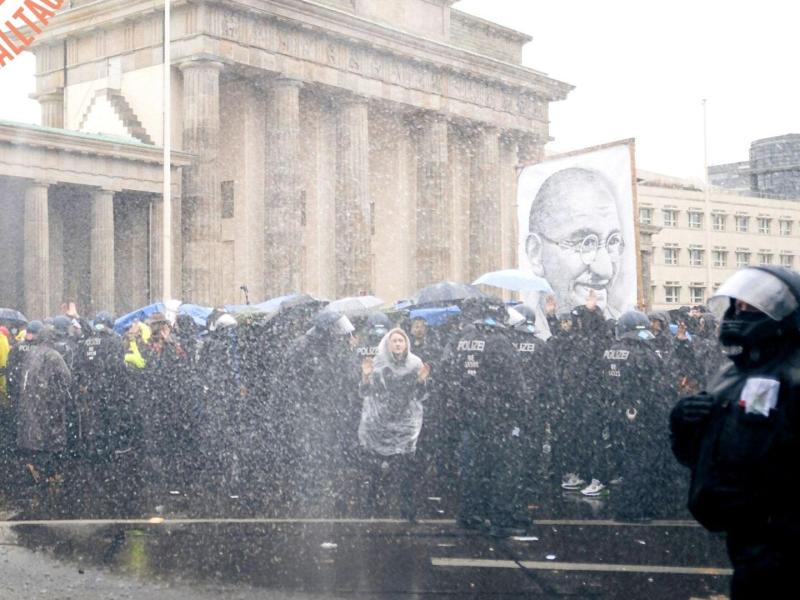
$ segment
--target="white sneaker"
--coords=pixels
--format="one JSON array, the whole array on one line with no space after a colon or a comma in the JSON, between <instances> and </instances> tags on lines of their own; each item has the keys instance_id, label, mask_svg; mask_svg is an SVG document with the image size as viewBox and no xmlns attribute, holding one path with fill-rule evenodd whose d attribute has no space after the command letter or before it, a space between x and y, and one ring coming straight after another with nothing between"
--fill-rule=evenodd
<instances>
[{"instance_id":1,"label":"white sneaker","mask_svg":"<svg viewBox=\"0 0 800 600\"><path fill-rule=\"evenodd\" d=\"M588 486L581 490L581 494L585 496L599 496L606 488L606 486L596 479L592 479L591 483Z\"/></svg>"},{"instance_id":2,"label":"white sneaker","mask_svg":"<svg viewBox=\"0 0 800 600\"><path fill-rule=\"evenodd\" d=\"M562 481L562 488L569 490L578 490L587 483L582 479L575 473L569 473L565 475Z\"/></svg>"}]
</instances>

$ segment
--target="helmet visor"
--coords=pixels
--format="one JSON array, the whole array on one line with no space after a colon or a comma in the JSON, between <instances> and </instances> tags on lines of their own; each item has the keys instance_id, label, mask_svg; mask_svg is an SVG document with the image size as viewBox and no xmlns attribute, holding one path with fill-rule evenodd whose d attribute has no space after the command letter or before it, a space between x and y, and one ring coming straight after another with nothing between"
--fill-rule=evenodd
<instances>
[{"instance_id":1,"label":"helmet visor","mask_svg":"<svg viewBox=\"0 0 800 600\"><path fill-rule=\"evenodd\" d=\"M346 316L342 315L333 325L332 330L335 334L343 335L347 335L352 333L355 329L351 321Z\"/></svg>"},{"instance_id":2,"label":"helmet visor","mask_svg":"<svg viewBox=\"0 0 800 600\"><path fill-rule=\"evenodd\" d=\"M753 268L746 268L737 272L725 281L709 301L709 307L716 316L721 319L729 306L731 298L745 302L777 321L781 321L798 308L798 303L788 286L779 279L768 272Z\"/></svg>"},{"instance_id":3,"label":"helmet visor","mask_svg":"<svg viewBox=\"0 0 800 600\"><path fill-rule=\"evenodd\" d=\"M514 327L526 321L526 317L521 313L513 308L508 308L507 311L508 315L506 324L511 327Z\"/></svg>"}]
</instances>

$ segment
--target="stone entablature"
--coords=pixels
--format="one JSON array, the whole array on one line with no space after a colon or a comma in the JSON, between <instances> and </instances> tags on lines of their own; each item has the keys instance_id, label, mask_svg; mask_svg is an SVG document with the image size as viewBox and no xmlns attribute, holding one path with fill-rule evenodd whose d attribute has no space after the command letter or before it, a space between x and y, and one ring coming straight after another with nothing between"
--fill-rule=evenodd
<instances>
[{"instance_id":1,"label":"stone entablature","mask_svg":"<svg viewBox=\"0 0 800 600\"><path fill-rule=\"evenodd\" d=\"M55 129L0 121L0 176L93 187L117 191L129 190L146 193L161 194L163 190L163 149L152 146ZM192 156L188 153L173 151L172 162L174 188L179 190L180 168L191 165Z\"/></svg>"},{"instance_id":2,"label":"stone entablature","mask_svg":"<svg viewBox=\"0 0 800 600\"><path fill-rule=\"evenodd\" d=\"M521 64L523 46L532 40L532 37L489 21L452 9L450 16L450 40L453 45L472 51L516 64Z\"/></svg>"},{"instance_id":3,"label":"stone entablature","mask_svg":"<svg viewBox=\"0 0 800 600\"><path fill-rule=\"evenodd\" d=\"M565 98L571 87L535 71L437 41L402 32L325 6L299 0L231 0L187 4L178 0L173 9L173 58L176 63L203 52L243 69L287 75L306 81L342 88L369 97L383 99L511 129L535 133L547 139L548 102ZM108 0L64 11L39 40L36 52L45 56L37 68L37 93L42 94L63 87L63 57L54 42L67 37L67 66L72 84L107 76L107 57L122 55L122 72L160 64L162 16L152 2Z\"/></svg>"}]
</instances>

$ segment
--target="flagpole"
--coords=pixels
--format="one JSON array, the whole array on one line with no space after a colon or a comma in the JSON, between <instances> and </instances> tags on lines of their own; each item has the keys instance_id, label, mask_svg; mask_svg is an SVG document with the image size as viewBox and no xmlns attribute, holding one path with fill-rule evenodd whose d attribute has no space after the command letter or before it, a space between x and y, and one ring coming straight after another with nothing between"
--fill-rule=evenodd
<instances>
[{"instance_id":1,"label":"flagpole","mask_svg":"<svg viewBox=\"0 0 800 600\"><path fill-rule=\"evenodd\" d=\"M707 99L702 99L703 111L703 141L704 163L704 208L706 224L706 246L707 250L706 263L707 291L706 302L714 294L712 279L712 262L713 252L711 244L712 232L712 221L710 195L710 183L708 163L708 146L707 123Z\"/></svg>"},{"instance_id":2,"label":"flagpole","mask_svg":"<svg viewBox=\"0 0 800 600\"><path fill-rule=\"evenodd\" d=\"M163 63L163 180L162 255L163 259L162 272L163 276L161 301L166 301L172 298L172 204L171 181L171 42L171 0L165 0L164 14Z\"/></svg>"}]
</instances>

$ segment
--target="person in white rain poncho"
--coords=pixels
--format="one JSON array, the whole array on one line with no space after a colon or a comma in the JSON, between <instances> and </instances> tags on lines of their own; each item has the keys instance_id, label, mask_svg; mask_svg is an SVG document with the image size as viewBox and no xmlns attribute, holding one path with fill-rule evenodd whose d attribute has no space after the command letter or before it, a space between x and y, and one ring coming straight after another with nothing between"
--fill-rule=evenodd
<instances>
[{"instance_id":1,"label":"person in white rain poncho","mask_svg":"<svg viewBox=\"0 0 800 600\"><path fill-rule=\"evenodd\" d=\"M376 484L381 480L384 484L384 489L398 484L402 498L401 510L404 517L413 520L415 516L414 503L415 463L414 456L423 421L423 407L429 370L419 357L410 352L410 341L403 329L395 328L388 332L380 342L378 353L374 359L366 358L362 364L362 378L361 393L364 401L358 433L360 444L365 451L371 486L368 497L370 508L374 510L378 494Z\"/></svg>"}]
</instances>

